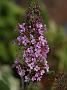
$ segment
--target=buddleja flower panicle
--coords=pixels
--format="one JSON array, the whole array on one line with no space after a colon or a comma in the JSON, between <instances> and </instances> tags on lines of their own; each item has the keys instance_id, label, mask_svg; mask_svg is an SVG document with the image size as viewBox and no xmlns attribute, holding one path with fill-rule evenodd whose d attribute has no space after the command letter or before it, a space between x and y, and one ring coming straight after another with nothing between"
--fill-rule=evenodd
<instances>
[{"instance_id":1,"label":"buddleja flower panicle","mask_svg":"<svg viewBox=\"0 0 67 90\"><path fill-rule=\"evenodd\" d=\"M44 33L46 30L46 25L44 26L41 20L40 15L40 11L38 10L40 10L38 6L36 5L37 6L32 9L30 8L26 14L26 17L24 22L20 24L18 24L18 37L16 38L16 42L19 48L19 46L23 46L26 47L22 50L21 48L21 53L23 50L22 58L23 56L22 60L23 58L24 65L21 64L19 59L21 58L18 58L17 60L17 57L14 63L15 65L15 67L19 75L24 78L25 82L32 81L40 81L43 75L47 72L49 72L49 67L46 59L47 57L48 51L49 53L49 48L46 38L44 37Z\"/></svg>"}]
</instances>

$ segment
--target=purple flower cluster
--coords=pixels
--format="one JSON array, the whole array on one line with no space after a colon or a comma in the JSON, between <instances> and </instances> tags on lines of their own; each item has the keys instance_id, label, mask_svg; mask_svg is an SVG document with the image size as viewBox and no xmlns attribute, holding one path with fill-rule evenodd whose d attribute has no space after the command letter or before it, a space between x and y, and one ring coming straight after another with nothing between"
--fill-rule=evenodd
<instances>
[{"instance_id":1,"label":"purple flower cluster","mask_svg":"<svg viewBox=\"0 0 67 90\"><path fill-rule=\"evenodd\" d=\"M15 63L14 63L18 73L22 78L23 75L25 82L32 80L30 81L40 81L43 75L47 72L49 72L49 66L48 66L46 58L47 58L47 54L49 51L49 47L46 39L43 34L44 34L44 31L46 31L46 27L42 24L42 22L39 17L39 13L38 15L37 12L34 12L34 17L33 15L31 11L30 11L29 11L26 16L27 20L26 20L27 22L24 22L20 24L18 24L19 28L18 32L19 31L18 37L16 38L16 42L18 46L23 46L25 47L24 50L20 50L23 52L22 57L23 55L23 60L24 64L22 65L20 64L19 59L19 58L15 60ZM33 11L38 10L38 8L34 8ZM30 23L28 23L29 20ZM31 12L31 15L30 13Z\"/></svg>"}]
</instances>

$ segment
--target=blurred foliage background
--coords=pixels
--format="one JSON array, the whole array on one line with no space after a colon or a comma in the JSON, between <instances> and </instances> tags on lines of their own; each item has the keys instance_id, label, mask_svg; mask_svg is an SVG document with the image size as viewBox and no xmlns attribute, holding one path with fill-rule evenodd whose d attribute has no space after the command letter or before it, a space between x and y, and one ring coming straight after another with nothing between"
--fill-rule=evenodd
<instances>
[{"instance_id":1,"label":"blurred foliage background","mask_svg":"<svg viewBox=\"0 0 67 90\"><path fill-rule=\"evenodd\" d=\"M14 31L16 27L18 22L21 22L23 18L22 18L24 14L26 9L27 9L27 4L26 0L19 0L21 1L15 0L0 0L0 90L20 90L20 79L16 72L15 73L12 69L12 64L14 60L16 53L16 48L17 48L16 46L12 44L12 42L15 38L17 35L16 31L15 33ZM41 9L41 14L43 18L44 23L47 25L47 29L48 29L46 33L45 34L49 44L50 50L49 55L48 53L48 57L47 59L50 67L50 71L48 75L43 76L42 81L39 83L34 83L36 84L30 83L29 87L28 85L28 90L67 90L67 85L66 87L67 83L67 37L64 31L64 28L62 26L56 25L56 23L49 18L48 15L47 11L45 7L45 5L43 1L44 0L39 0L40 5Z\"/></svg>"}]
</instances>

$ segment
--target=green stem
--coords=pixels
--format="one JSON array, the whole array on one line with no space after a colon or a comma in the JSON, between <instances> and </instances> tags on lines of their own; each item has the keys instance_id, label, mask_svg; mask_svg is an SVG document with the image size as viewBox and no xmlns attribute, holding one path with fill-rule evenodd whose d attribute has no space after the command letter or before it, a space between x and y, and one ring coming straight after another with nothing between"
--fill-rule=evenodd
<instances>
[{"instance_id":1,"label":"green stem","mask_svg":"<svg viewBox=\"0 0 67 90\"><path fill-rule=\"evenodd\" d=\"M25 78L21 77L21 89L19 90L25 90L24 79Z\"/></svg>"}]
</instances>

